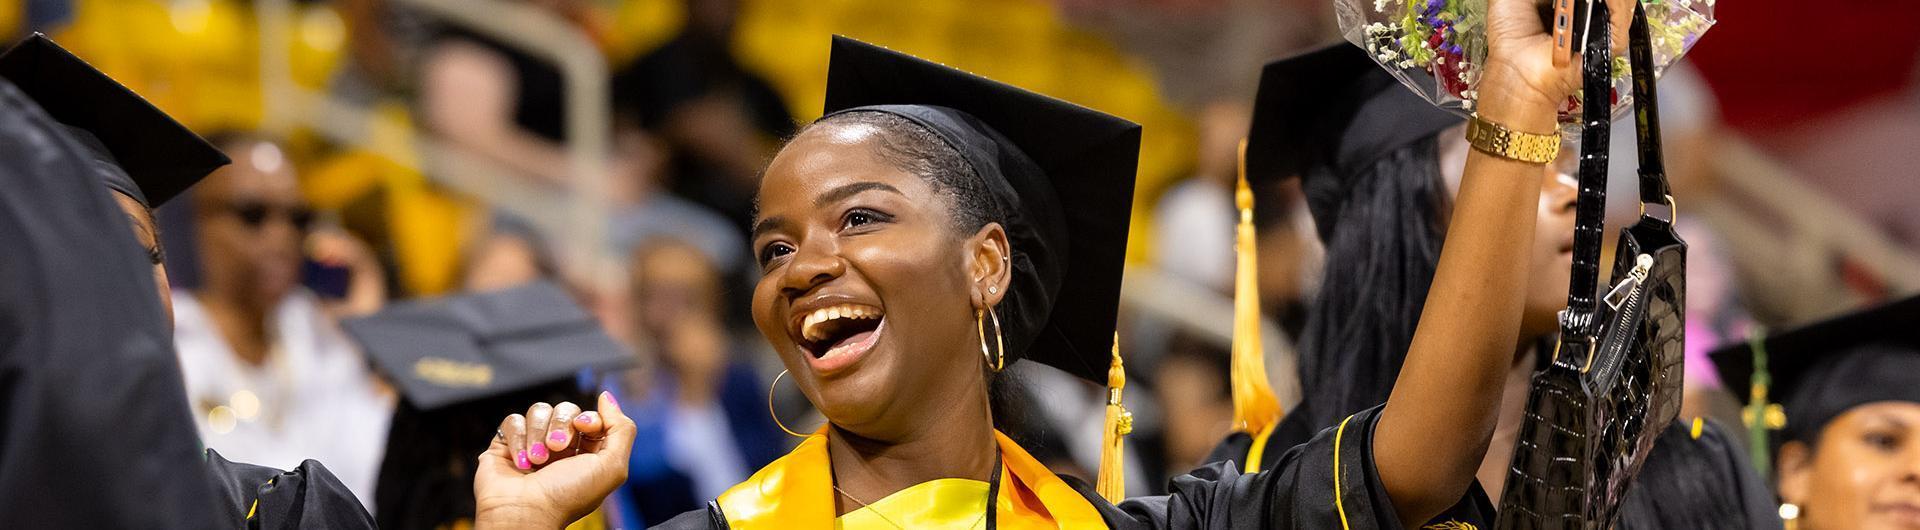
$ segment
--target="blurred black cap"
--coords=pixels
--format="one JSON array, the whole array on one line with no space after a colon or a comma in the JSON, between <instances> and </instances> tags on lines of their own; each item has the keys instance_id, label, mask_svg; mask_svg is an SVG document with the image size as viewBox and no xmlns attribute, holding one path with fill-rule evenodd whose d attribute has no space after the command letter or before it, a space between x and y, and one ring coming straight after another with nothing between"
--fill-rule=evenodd
<instances>
[{"instance_id":1,"label":"blurred black cap","mask_svg":"<svg viewBox=\"0 0 1920 530\"><path fill-rule=\"evenodd\" d=\"M1250 187L1302 175L1304 192L1323 241L1328 238L1355 178L1389 153L1465 121L1436 107L1402 85L1378 65L1360 48L1344 41L1324 48L1267 64L1263 69L1247 139L1246 174Z\"/></svg>"},{"instance_id":2,"label":"blurred black cap","mask_svg":"<svg viewBox=\"0 0 1920 530\"><path fill-rule=\"evenodd\" d=\"M623 369L634 357L603 330L600 324L555 283L542 281L503 290L394 304L373 315L343 321L344 328L359 343L380 370L397 383L409 403L422 410L431 410L575 377L582 369Z\"/></svg>"},{"instance_id":3,"label":"blurred black cap","mask_svg":"<svg viewBox=\"0 0 1920 530\"><path fill-rule=\"evenodd\" d=\"M1761 338L1764 357L1769 400L1782 404L1787 422L1780 434L1786 440L1812 441L1830 420L1858 405L1882 401L1902 401L1920 403L1920 295ZM1756 358L1753 342L1744 342L1714 351L1710 355L1723 381L1744 402L1753 398L1747 387L1754 381Z\"/></svg>"},{"instance_id":4,"label":"blurred black cap","mask_svg":"<svg viewBox=\"0 0 1920 530\"><path fill-rule=\"evenodd\" d=\"M825 106L826 114L866 111L894 114L926 127L955 147L984 181L999 205L1012 248L1013 276L1009 293L997 309L1004 332L1008 361L1026 357L1105 385L1115 325L1140 143L1140 126L1124 119L849 38L834 37Z\"/></svg>"},{"instance_id":5,"label":"blurred black cap","mask_svg":"<svg viewBox=\"0 0 1920 530\"><path fill-rule=\"evenodd\" d=\"M0 55L0 77L12 82L57 121L66 126L78 142L92 150L100 176L111 187L151 207L160 206L230 160L209 143L136 94L37 32Z\"/></svg>"}]
</instances>

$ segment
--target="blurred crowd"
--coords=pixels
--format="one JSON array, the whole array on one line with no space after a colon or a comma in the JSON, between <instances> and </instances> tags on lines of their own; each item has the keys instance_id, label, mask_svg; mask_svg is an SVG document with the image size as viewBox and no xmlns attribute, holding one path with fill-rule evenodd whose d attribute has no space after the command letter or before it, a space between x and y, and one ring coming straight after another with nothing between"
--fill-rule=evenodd
<instances>
[{"instance_id":1,"label":"blurred crowd","mask_svg":"<svg viewBox=\"0 0 1920 530\"><path fill-rule=\"evenodd\" d=\"M1158 492L1166 478L1192 468L1230 430L1229 333L1162 314L1227 314L1233 284L1233 188L1259 65L1339 38L1325 0L810 0L26 0L0 3L0 38L42 30L212 140L235 161L157 213L168 257L178 352L202 440L229 458L289 469L308 457L325 462L371 509L402 396L339 329L338 320L373 313L394 300L505 288L540 279L563 281L636 356L633 370L582 375L581 384L620 394L642 429L618 508L649 522L693 509L781 454L822 422L792 385L773 385L779 365L746 317L754 271L745 238L761 167L798 124L819 115L829 34L845 33L1108 111L1146 125L1127 289L1146 278L1177 287L1126 298L1120 329L1137 426L1127 468L1130 492ZM1708 416L1739 425L1742 382L1719 382L1704 353L1767 328L1783 328L1920 290L1920 180L1912 177L1920 114L1920 34L1855 30L1860 10L1830 9L1795 20L1783 0L1745 0L1722 9L1722 25L1661 82L1668 162L1681 229L1691 244L1686 417ZM1262 192L1259 225L1260 299L1277 341L1267 365L1282 396L1298 396L1289 338L1300 334L1320 284L1323 248L1296 182ZM1103 391L1028 362L1018 369L1029 399L1025 445L1058 472L1089 476L1098 466ZM1614 187L1622 197L1633 190L1632 142L1615 142ZM605 230L583 230L569 216L590 204L605 205ZM606 95L607 116L576 115L582 95ZM584 166L574 153L582 141L601 141L605 159ZM1879 18L1920 15L1920 4L1882 3ZM1609 220L1629 223L1638 212L1631 201L1615 201ZM556 56L566 43L586 43L593 57ZM449 12L504 18L489 26Z\"/></svg>"}]
</instances>

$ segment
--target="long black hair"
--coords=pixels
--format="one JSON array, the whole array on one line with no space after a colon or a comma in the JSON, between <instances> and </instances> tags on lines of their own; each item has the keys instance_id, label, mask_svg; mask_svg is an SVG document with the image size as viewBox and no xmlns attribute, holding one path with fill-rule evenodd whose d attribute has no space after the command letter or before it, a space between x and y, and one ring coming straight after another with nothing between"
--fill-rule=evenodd
<instances>
[{"instance_id":1,"label":"long black hair","mask_svg":"<svg viewBox=\"0 0 1920 530\"><path fill-rule=\"evenodd\" d=\"M1299 411L1314 429L1331 425L1346 415L1385 402L1402 366L1438 263L1448 199L1439 170L1437 138L1430 137L1389 152L1366 169L1351 175L1339 175L1322 164L1309 169L1305 179L1336 179L1347 187L1344 200L1334 219L1316 219L1335 225L1319 227L1325 238L1327 264L1320 293L1310 309L1298 352L1304 403Z\"/></svg>"},{"instance_id":2,"label":"long black hair","mask_svg":"<svg viewBox=\"0 0 1920 530\"><path fill-rule=\"evenodd\" d=\"M1348 188L1332 227L1319 227L1325 236L1327 266L1321 290L1309 316L1299 351L1301 384L1305 398L1296 412L1310 432L1334 425L1346 415L1385 403L1405 359L1437 266L1451 200L1440 175L1437 137L1430 137L1390 152L1361 173L1342 176L1323 166L1310 169L1305 178L1341 179ZM1619 528L1755 528L1768 523L1765 490L1734 444L1709 425L1703 425L1703 436L1693 438L1684 426L1665 431L1622 507Z\"/></svg>"}]
</instances>

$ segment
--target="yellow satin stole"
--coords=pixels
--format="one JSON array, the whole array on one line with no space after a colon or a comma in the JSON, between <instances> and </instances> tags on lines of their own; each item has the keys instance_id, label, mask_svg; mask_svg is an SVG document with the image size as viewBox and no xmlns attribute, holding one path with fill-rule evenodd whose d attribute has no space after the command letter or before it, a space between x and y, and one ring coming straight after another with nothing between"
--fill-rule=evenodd
<instances>
[{"instance_id":1,"label":"yellow satin stole","mask_svg":"<svg viewBox=\"0 0 1920 530\"><path fill-rule=\"evenodd\" d=\"M986 483L967 479L940 479L909 487L859 510L837 517L824 429L806 438L793 451L756 472L753 476L722 494L716 501L733 529L787 528L843 528L853 530L872 528L957 528L984 527ZM1007 437L996 431L995 438L1001 452L1003 469L995 504L998 529L1105 528L1104 521L1091 503Z\"/></svg>"}]
</instances>

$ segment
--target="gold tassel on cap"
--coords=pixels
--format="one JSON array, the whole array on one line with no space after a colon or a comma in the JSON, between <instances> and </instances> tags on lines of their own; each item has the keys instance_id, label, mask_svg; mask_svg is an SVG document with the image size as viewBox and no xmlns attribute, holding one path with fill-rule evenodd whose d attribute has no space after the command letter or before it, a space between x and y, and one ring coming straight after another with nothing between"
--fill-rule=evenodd
<instances>
[{"instance_id":1,"label":"gold tassel on cap","mask_svg":"<svg viewBox=\"0 0 1920 530\"><path fill-rule=\"evenodd\" d=\"M1132 416L1124 407L1121 402L1125 381L1124 366L1118 347L1118 336L1116 332L1108 374L1108 398L1105 411L1100 467L1096 483L1096 491L1110 502L1117 503L1125 498L1123 447L1123 437L1132 431Z\"/></svg>"},{"instance_id":2,"label":"gold tassel on cap","mask_svg":"<svg viewBox=\"0 0 1920 530\"><path fill-rule=\"evenodd\" d=\"M1235 245L1237 257L1234 298L1234 316L1231 354L1230 379L1234 409L1234 428L1255 437L1246 465L1248 473L1258 472L1266 439L1282 412L1277 398L1268 380L1260 334L1261 320L1258 284L1257 238L1252 215L1253 197L1246 179L1245 162L1247 142L1243 139L1239 147L1238 177L1236 181L1235 200L1239 215Z\"/></svg>"}]
</instances>

